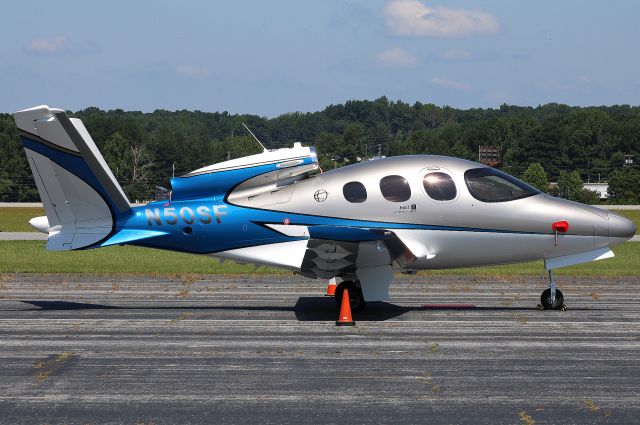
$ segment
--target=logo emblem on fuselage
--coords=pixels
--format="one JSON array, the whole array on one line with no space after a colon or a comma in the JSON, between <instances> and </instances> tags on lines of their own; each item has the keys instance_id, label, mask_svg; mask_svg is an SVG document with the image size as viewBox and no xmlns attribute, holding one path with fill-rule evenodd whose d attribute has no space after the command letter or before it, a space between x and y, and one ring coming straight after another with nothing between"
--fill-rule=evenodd
<instances>
[{"instance_id":1,"label":"logo emblem on fuselage","mask_svg":"<svg viewBox=\"0 0 640 425\"><path fill-rule=\"evenodd\" d=\"M326 190L322 189L315 191L314 195L313 195L316 202L325 202L328 197L328 193Z\"/></svg>"}]
</instances>

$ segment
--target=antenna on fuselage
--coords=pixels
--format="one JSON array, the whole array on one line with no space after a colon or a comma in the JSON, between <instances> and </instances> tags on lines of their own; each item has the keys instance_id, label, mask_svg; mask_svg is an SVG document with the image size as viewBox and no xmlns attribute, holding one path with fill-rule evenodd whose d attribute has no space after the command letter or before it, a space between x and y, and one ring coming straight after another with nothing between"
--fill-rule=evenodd
<instances>
[{"instance_id":1,"label":"antenna on fuselage","mask_svg":"<svg viewBox=\"0 0 640 425\"><path fill-rule=\"evenodd\" d=\"M264 152L268 152L268 150L260 141L248 127L244 122L242 124L245 128L251 135L261 147L262 147Z\"/></svg>"}]
</instances>

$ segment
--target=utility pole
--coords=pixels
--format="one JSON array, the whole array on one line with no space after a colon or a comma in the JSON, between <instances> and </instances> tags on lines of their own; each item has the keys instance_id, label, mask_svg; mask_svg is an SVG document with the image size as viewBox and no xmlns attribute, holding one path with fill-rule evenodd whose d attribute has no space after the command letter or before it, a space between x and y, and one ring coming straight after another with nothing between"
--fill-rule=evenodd
<instances>
[{"instance_id":1,"label":"utility pole","mask_svg":"<svg viewBox=\"0 0 640 425\"><path fill-rule=\"evenodd\" d=\"M175 162L173 162L172 167L172 178L175 178Z\"/></svg>"}]
</instances>

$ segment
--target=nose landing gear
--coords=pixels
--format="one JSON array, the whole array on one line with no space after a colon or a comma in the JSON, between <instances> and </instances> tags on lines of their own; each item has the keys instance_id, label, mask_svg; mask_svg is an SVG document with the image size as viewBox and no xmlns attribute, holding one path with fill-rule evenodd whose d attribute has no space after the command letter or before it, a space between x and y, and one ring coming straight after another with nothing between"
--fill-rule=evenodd
<instances>
[{"instance_id":1,"label":"nose landing gear","mask_svg":"<svg viewBox=\"0 0 640 425\"><path fill-rule=\"evenodd\" d=\"M564 298L562 292L556 288L553 278L552 270L549 270L549 275L550 287L543 291L540 298L541 304L538 305L538 309L543 310L560 310L565 311L566 307L564 303Z\"/></svg>"},{"instance_id":2,"label":"nose landing gear","mask_svg":"<svg viewBox=\"0 0 640 425\"><path fill-rule=\"evenodd\" d=\"M563 295L561 291L557 289L554 291L556 292L555 297L556 298L552 297L552 290L549 288L542 292L540 300L541 300L540 308L544 310L566 310L564 303Z\"/></svg>"}]
</instances>

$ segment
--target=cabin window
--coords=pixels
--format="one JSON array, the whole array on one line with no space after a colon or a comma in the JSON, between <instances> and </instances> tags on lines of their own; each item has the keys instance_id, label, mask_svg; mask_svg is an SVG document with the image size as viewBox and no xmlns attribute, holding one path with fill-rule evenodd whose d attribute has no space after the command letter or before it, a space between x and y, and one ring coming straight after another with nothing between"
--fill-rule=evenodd
<instances>
[{"instance_id":1,"label":"cabin window","mask_svg":"<svg viewBox=\"0 0 640 425\"><path fill-rule=\"evenodd\" d=\"M367 192L365 186L361 182L355 181L346 183L343 187L343 194L345 198L348 202L355 203L361 203L367 200Z\"/></svg>"},{"instance_id":2,"label":"cabin window","mask_svg":"<svg viewBox=\"0 0 640 425\"><path fill-rule=\"evenodd\" d=\"M403 202L408 200L411 196L411 190L409 184L406 179L401 176L394 175L384 177L380 181L380 189L385 199L392 202Z\"/></svg>"},{"instance_id":3,"label":"cabin window","mask_svg":"<svg viewBox=\"0 0 640 425\"><path fill-rule=\"evenodd\" d=\"M441 172L434 172L426 174L423 178L423 186L428 196L433 199L439 201L448 201L454 199L457 195L457 190L455 184L452 179L448 174Z\"/></svg>"},{"instance_id":4,"label":"cabin window","mask_svg":"<svg viewBox=\"0 0 640 425\"><path fill-rule=\"evenodd\" d=\"M539 190L519 180L514 177L495 169L486 167L467 170L464 175L466 184L472 196L477 199L484 202L505 202L532 196L541 193Z\"/></svg>"}]
</instances>

